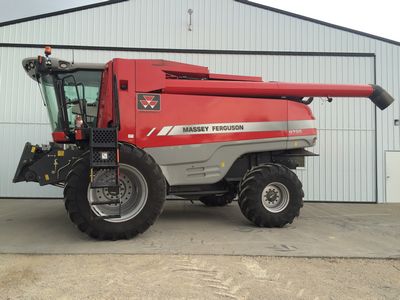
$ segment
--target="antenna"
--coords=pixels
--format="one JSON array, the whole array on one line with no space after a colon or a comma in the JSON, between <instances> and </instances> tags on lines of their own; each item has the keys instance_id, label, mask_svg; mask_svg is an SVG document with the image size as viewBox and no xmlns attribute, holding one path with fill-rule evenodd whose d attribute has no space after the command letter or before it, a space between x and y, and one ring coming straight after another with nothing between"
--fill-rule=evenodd
<instances>
[{"instance_id":1,"label":"antenna","mask_svg":"<svg viewBox=\"0 0 400 300\"><path fill-rule=\"evenodd\" d=\"M74 49L72 49L72 64L74 64Z\"/></svg>"}]
</instances>

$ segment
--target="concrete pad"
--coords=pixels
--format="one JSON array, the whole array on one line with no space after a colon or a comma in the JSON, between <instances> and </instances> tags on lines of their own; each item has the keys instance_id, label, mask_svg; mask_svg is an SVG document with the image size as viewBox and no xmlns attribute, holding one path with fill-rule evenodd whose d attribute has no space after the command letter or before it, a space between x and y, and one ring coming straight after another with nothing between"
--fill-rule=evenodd
<instances>
[{"instance_id":1,"label":"concrete pad","mask_svg":"<svg viewBox=\"0 0 400 300\"><path fill-rule=\"evenodd\" d=\"M103 253L154 254L202 254L325 257L400 258L400 204L346 204L306 203L299 218L291 225L281 228L268 229L255 227L242 216L236 202L226 207L210 208L197 203L193 204L188 201L167 201L163 214L155 224L142 235L128 241L102 242L93 240L78 231L69 220L63 206L63 202L59 200L12 200L0 199L0 253L84 254Z\"/></svg>"}]
</instances>

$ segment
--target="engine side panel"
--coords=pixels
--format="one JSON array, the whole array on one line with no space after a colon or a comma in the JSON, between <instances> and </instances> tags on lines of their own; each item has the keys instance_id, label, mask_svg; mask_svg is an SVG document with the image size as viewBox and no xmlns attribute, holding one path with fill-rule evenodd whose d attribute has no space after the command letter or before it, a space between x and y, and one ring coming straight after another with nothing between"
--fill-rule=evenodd
<instances>
[{"instance_id":1,"label":"engine side panel","mask_svg":"<svg viewBox=\"0 0 400 300\"><path fill-rule=\"evenodd\" d=\"M306 105L287 100L275 99L239 98L208 96L149 94L136 93L136 144L150 153L161 167L170 185L212 184L221 181L237 158L244 154L249 153L301 148L312 146L315 141L316 132L313 115Z\"/></svg>"},{"instance_id":2,"label":"engine side panel","mask_svg":"<svg viewBox=\"0 0 400 300\"><path fill-rule=\"evenodd\" d=\"M270 138L287 138L287 100L271 100L263 99L208 96L149 94L137 93L136 132L136 144L141 148L185 145L242 140ZM154 105L154 109L149 109L150 105ZM151 104L147 105L146 100Z\"/></svg>"},{"instance_id":3,"label":"engine side panel","mask_svg":"<svg viewBox=\"0 0 400 300\"><path fill-rule=\"evenodd\" d=\"M211 184L217 182L223 179L237 158L244 154L249 153L282 150L287 144L286 138L271 138L267 139L244 140L225 142L199 144L179 146L161 147L147 148L145 149L156 161L160 166L170 186L179 185ZM290 143L296 144L298 148L311 147L316 135L311 136L293 137L289 138Z\"/></svg>"}]
</instances>

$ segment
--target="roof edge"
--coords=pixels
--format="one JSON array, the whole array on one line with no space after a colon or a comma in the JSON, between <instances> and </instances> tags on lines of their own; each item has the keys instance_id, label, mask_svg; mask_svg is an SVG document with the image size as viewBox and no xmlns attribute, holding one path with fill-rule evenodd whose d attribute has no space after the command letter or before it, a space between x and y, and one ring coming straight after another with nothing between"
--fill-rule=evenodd
<instances>
[{"instance_id":1,"label":"roof edge","mask_svg":"<svg viewBox=\"0 0 400 300\"><path fill-rule=\"evenodd\" d=\"M192 49L164 48L149 48L127 47L85 45L66 45L46 44L54 49L88 50L109 51L145 52L160 53L185 53L204 54L249 55L276 55L299 56L323 56L346 57L376 57L376 53L360 52L317 52L295 51L282 51L248 50L235 50L229 49L225 50L221 49L218 50L214 49ZM30 44L8 43L0 43L0 48L39 48L43 49L46 45L44 44Z\"/></svg>"},{"instance_id":2,"label":"roof edge","mask_svg":"<svg viewBox=\"0 0 400 300\"><path fill-rule=\"evenodd\" d=\"M284 10L276 8L262 4L253 2L248 0L234 0L235 1L247 5L282 14L292 17L322 25L336 29L348 32L359 35L378 40L392 44L400 47L400 42L372 34L357 30L342 26L327 22L309 17Z\"/></svg>"},{"instance_id":3,"label":"roof edge","mask_svg":"<svg viewBox=\"0 0 400 300\"><path fill-rule=\"evenodd\" d=\"M118 3L128 1L130 0L107 0L109 1L105 1L77 7L46 13L33 16L26 17L8 21L2 22L0 23L0 27L31 21L44 18L60 15L75 12L89 9L104 6Z\"/></svg>"}]
</instances>

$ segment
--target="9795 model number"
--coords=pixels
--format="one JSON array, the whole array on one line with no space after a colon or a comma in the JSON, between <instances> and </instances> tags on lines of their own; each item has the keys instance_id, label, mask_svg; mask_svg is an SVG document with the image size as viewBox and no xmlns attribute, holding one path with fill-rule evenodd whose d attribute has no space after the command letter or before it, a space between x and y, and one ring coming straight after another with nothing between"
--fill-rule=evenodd
<instances>
[{"instance_id":1,"label":"9795 model number","mask_svg":"<svg viewBox=\"0 0 400 300\"><path fill-rule=\"evenodd\" d=\"M303 132L303 130L301 129L291 129L293 130L289 130L289 135L293 135L302 134Z\"/></svg>"}]
</instances>

